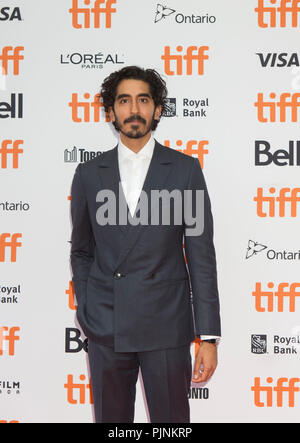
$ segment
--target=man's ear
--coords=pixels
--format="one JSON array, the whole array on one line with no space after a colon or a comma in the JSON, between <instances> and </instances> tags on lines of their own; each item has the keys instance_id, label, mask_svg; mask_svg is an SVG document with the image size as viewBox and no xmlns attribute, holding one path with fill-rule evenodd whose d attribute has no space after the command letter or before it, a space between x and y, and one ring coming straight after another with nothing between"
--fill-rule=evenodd
<instances>
[{"instance_id":1,"label":"man's ear","mask_svg":"<svg viewBox=\"0 0 300 443\"><path fill-rule=\"evenodd\" d=\"M112 122L115 122L116 118L115 120L115 116L114 111L112 105L110 108L109 106L109 110L108 113L110 118Z\"/></svg>"},{"instance_id":2,"label":"man's ear","mask_svg":"<svg viewBox=\"0 0 300 443\"><path fill-rule=\"evenodd\" d=\"M154 117L155 120L159 120L161 115L162 110L162 106L160 105L158 105L155 110Z\"/></svg>"}]
</instances>

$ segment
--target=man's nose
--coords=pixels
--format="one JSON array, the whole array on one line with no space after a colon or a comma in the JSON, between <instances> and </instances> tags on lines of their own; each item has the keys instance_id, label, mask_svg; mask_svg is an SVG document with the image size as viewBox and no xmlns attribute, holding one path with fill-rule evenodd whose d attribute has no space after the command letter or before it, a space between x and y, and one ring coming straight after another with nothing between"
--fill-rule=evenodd
<instances>
[{"instance_id":1,"label":"man's nose","mask_svg":"<svg viewBox=\"0 0 300 443\"><path fill-rule=\"evenodd\" d=\"M134 100L133 100L131 104L131 113L134 114L138 114L139 110L138 102Z\"/></svg>"}]
</instances>

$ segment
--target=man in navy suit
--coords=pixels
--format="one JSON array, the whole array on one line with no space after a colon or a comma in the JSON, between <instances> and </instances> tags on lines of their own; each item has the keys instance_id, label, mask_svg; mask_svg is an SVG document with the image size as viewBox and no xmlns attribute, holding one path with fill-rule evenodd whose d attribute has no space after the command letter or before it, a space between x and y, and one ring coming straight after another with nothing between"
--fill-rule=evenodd
<instances>
[{"instance_id":1,"label":"man in navy suit","mask_svg":"<svg viewBox=\"0 0 300 443\"><path fill-rule=\"evenodd\" d=\"M73 223L71 257L74 286L78 305L77 316L80 324L89 341L88 349L96 422L133 423L137 376L140 368L142 376L151 422L190 423L188 394L191 382L204 382L212 376L217 365L217 341L221 334L215 251L213 241L213 221L210 202L201 167L197 159L161 145L152 136L166 105L167 88L164 81L155 70L130 66L113 73L103 82L101 92L104 107L120 136L118 146L77 167L72 184L71 214ZM190 346L197 336L202 340L192 370ZM170 212L166 222L159 216L166 207ZM153 204L153 192L160 192L162 199ZM200 207L202 220L201 229L196 228ZM187 208L192 209L191 218L187 212ZM166 195L170 200L162 202Z\"/></svg>"}]
</instances>

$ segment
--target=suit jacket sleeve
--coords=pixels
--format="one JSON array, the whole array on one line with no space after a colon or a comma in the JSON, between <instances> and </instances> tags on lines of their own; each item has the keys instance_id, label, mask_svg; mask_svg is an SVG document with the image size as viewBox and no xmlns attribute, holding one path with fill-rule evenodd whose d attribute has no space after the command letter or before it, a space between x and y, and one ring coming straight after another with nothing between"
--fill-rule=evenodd
<instances>
[{"instance_id":1,"label":"suit jacket sleeve","mask_svg":"<svg viewBox=\"0 0 300 443\"><path fill-rule=\"evenodd\" d=\"M196 236L188 235L185 227L184 240L185 252L190 278L191 287L193 299L193 306L195 322L196 335L208 335L221 336L221 330L219 308L219 300L217 278L217 274L215 250L213 240L213 219L211 211L211 205L203 173L198 159L193 158L193 163L189 178L188 189L193 190L192 195L192 203L193 215L195 214L196 202L196 197L199 205L199 198L194 191L199 190L203 190L202 196L204 197L204 209L202 205L202 212L204 219L204 225L202 233Z\"/></svg>"},{"instance_id":2,"label":"suit jacket sleeve","mask_svg":"<svg viewBox=\"0 0 300 443\"><path fill-rule=\"evenodd\" d=\"M89 273L94 257L95 242L89 215L86 195L81 176L81 164L79 164L75 172L72 184L71 193L71 216L73 225L71 239L71 265L73 273L73 282L78 305L79 308L86 295L86 286Z\"/></svg>"}]
</instances>

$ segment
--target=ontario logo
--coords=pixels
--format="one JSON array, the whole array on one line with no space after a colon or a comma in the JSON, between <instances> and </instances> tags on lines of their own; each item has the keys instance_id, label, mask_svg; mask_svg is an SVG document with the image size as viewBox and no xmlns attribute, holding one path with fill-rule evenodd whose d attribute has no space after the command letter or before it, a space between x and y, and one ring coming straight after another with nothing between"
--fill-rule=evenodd
<instances>
[{"instance_id":1,"label":"ontario logo","mask_svg":"<svg viewBox=\"0 0 300 443\"><path fill-rule=\"evenodd\" d=\"M174 9L162 4L158 3L156 9L154 23L162 22L168 17L172 16L177 24L184 24L182 23L191 24L212 24L216 22L216 17L207 13L206 14L198 15L194 14L188 15L178 12Z\"/></svg>"},{"instance_id":2,"label":"ontario logo","mask_svg":"<svg viewBox=\"0 0 300 443\"><path fill-rule=\"evenodd\" d=\"M246 259L248 259L259 254L260 253L266 250L266 256L268 260L286 260L291 261L296 260L300 260L300 249L297 250L299 251L291 251L285 250L277 251L274 249L269 248L265 245L249 239L246 254Z\"/></svg>"},{"instance_id":3,"label":"ontario logo","mask_svg":"<svg viewBox=\"0 0 300 443\"><path fill-rule=\"evenodd\" d=\"M249 240L246 254L246 259L248 259L254 255L256 255L267 248L268 247L252 240Z\"/></svg>"}]
</instances>

